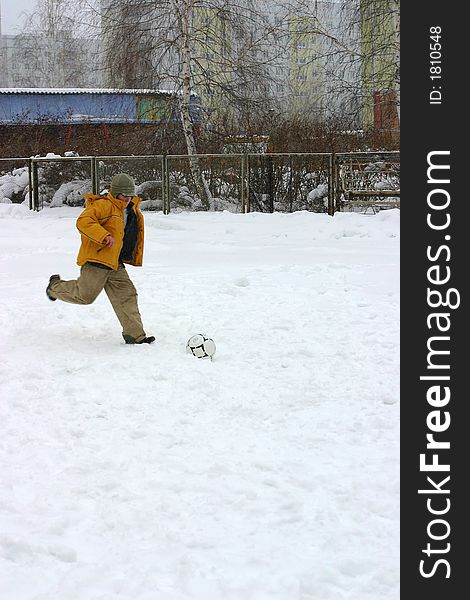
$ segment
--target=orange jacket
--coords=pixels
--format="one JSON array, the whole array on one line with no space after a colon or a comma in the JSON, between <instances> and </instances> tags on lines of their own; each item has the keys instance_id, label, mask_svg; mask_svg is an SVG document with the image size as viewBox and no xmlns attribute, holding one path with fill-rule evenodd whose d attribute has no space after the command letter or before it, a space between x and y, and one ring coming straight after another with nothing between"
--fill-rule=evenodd
<instances>
[{"instance_id":1,"label":"orange jacket","mask_svg":"<svg viewBox=\"0 0 470 600\"><path fill-rule=\"evenodd\" d=\"M89 261L103 264L117 271L119 258L123 243L124 233L124 211L126 204L109 193L104 196L85 194L86 201L85 208L77 219L76 225L81 235L81 244L76 263L81 266ZM132 261L125 261L135 266L141 266L143 261L144 229L144 219L139 207L142 198L135 197L131 199L134 205L133 209L137 217L138 227L138 236ZM104 240L109 234L114 238L114 244L111 248L104 245Z\"/></svg>"}]
</instances>

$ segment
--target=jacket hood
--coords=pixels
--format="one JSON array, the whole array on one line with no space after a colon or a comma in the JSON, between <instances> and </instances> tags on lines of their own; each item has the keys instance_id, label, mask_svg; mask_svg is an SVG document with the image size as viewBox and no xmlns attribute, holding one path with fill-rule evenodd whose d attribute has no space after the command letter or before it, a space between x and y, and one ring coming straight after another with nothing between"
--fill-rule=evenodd
<instances>
[{"instance_id":1,"label":"jacket hood","mask_svg":"<svg viewBox=\"0 0 470 600\"><path fill-rule=\"evenodd\" d=\"M88 208L94 204L98 200L108 200L117 207L123 210L126 206L124 202L116 198L109 192L104 195L98 195L90 193L84 194L85 200L85 207ZM131 201L135 207L138 207L141 202L142 202L142 198L136 196L132 197Z\"/></svg>"}]
</instances>

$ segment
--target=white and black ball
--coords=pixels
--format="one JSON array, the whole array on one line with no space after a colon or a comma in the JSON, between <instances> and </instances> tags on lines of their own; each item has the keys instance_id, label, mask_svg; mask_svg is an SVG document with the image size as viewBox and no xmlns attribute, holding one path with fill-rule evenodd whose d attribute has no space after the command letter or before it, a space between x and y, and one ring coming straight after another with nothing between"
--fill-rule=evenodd
<instances>
[{"instance_id":1,"label":"white and black ball","mask_svg":"<svg viewBox=\"0 0 470 600\"><path fill-rule=\"evenodd\" d=\"M190 337L186 345L186 351L196 357L205 359L210 358L211 360L214 354L215 354L216 348L215 344L212 338L209 337L205 334L196 334Z\"/></svg>"}]
</instances>

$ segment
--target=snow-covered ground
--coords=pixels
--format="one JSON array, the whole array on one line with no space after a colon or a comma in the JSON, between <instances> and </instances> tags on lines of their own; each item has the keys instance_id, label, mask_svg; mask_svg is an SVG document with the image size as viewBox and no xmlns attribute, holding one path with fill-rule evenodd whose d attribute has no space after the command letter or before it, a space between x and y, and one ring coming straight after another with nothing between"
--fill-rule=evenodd
<instances>
[{"instance_id":1,"label":"snow-covered ground","mask_svg":"<svg viewBox=\"0 0 470 600\"><path fill-rule=\"evenodd\" d=\"M80 208L49 208L35 214L22 205L0 204L1 347L0 380L0 598L17 600L399 600L399 210L388 210L375 214L317 214L145 213L146 237L144 267L128 269L139 292L140 307L147 333L158 337L154 346L125 346L118 323L104 292L91 307L49 302L44 292L50 273L75 279L79 237L74 224ZM185 354L186 339L200 331L212 336L218 346L213 362Z\"/></svg>"}]
</instances>

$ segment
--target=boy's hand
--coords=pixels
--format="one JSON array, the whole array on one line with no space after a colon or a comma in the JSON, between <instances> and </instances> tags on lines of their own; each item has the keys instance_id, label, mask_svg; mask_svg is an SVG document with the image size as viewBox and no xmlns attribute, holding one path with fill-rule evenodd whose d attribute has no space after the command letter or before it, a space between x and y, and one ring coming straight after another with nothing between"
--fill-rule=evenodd
<instances>
[{"instance_id":1,"label":"boy's hand","mask_svg":"<svg viewBox=\"0 0 470 600\"><path fill-rule=\"evenodd\" d=\"M114 238L110 235L108 235L103 241L104 245L111 248L114 244Z\"/></svg>"}]
</instances>

